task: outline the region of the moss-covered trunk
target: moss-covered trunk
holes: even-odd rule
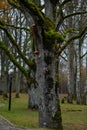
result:
[[[40,26],[37,27],[33,28],[37,31],[35,32],[33,37],[34,37],[35,50],[34,51],[35,59],[37,67],[36,74],[36,78],[38,83],[39,91],[39,122],[39,126],[42,127],[47,128],[45,127],[52,128],[58,128],[62,130],[62,126],[61,113],[59,102],[58,95],[58,91],[55,85],[55,57],[54,52],[55,40],[53,40],[48,37],[46,37],[44,38],[43,28]]]

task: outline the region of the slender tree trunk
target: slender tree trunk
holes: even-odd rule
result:
[[[86,82],[85,83],[84,90],[82,98],[82,104],[85,104],[86,105],[87,98],[86,100],[87,96],[87,54],[86,57]]]
[[[16,93],[15,97],[18,98],[19,98],[20,88],[20,71],[19,71],[17,72],[16,73],[16,80],[15,85],[16,89]]]
[[[76,84],[76,100],[77,104],[80,104],[81,101],[80,96],[81,96],[80,89],[80,75],[81,77],[80,72],[80,55],[79,42],[80,41],[76,40],[76,46],[77,60],[77,71]]]
[[[20,83],[21,73],[19,69],[18,72],[16,74],[16,97],[19,97],[20,89]],[[21,49],[22,44],[21,46],[22,42],[22,32],[20,28],[19,34],[19,38],[18,40],[18,33],[16,29],[15,34],[15,35],[17,39],[17,42],[19,40],[19,46]],[[20,18],[19,21],[20,26],[22,26],[22,15],[20,11],[19,18]],[[16,27],[18,23],[18,16],[16,16]],[[19,56],[19,60],[18,58],[20,65],[21,63],[21,58]],[[15,51],[16,51],[16,50],[15,49]]]
[[[6,65],[7,59],[6,61],[7,58],[3,51],[2,50],[1,61],[1,83],[3,94],[4,97],[9,97],[7,96],[8,90],[8,76],[7,63]]]
[[[74,52],[74,45],[71,43],[68,47],[68,102],[71,103],[73,102],[74,86],[74,57],[75,59]],[[67,24],[69,28],[73,27],[73,22],[74,18],[73,17],[69,17],[68,21],[67,19]],[[73,7],[73,3],[71,8],[70,6],[67,11],[67,12],[71,12],[72,13],[74,8]],[[69,38],[73,33],[71,31],[68,35]],[[72,4],[72,1],[71,2]]]
[[[74,47],[71,43],[71,45],[69,45],[68,50],[69,51],[68,56],[68,102],[71,103],[73,102],[74,86]]]

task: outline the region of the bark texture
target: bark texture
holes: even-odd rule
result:
[[[73,102],[74,88],[74,46],[73,45],[69,45],[68,50],[69,54],[68,52],[69,56],[68,54],[68,102],[71,103]]]
[[[54,43],[53,43],[52,39],[46,39],[50,41],[49,42],[48,44],[47,41],[44,40],[44,33],[42,36],[43,28],[39,26],[37,28],[36,26],[37,33],[34,34],[35,48],[37,51],[38,49],[38,54],[35,54],[35,59],[37,67],[36,78],[38,83],[39,91],[40,92],[38,96],[39,96],[39,126],[42,127],[47,128],[45,127],[52,128],[59,128],[60,126],[61,130],[62,130],[62,126],[61,113],[59,102],[58,96],[57,89],[55,85],[55,58],[53,49],[52,44],[56,44],[55,43],[55,40]],[[39,37],[37,37],[37,35],[39,32]]]
[[[76,48],[77,62],[77,70],[76,83],[76,101],[78,105],[79,103],[80,105],[81,101],[80,95],[81,96],[80,88],[81,90],[80,85],[80,75],[81,77],[80,72],[80,55],[79,44],[79,40],[74,41],[76,42]]]
[[[84,89],[82,99],[82,104],[86,105],[87,101],[87,54],[86,56],[86,79]]]

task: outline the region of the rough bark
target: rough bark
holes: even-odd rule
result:
[[[69,54],[68,52],[69,56],[68,54],[68,102],[71,103],[73,102],[74,86],[74,46],[73,45],[69,45],[68,50]]]
[[[43,30],[42,26],[38,26],[37,29],[36,33],[34,34],[35,48],[37,51],[38,49],[38,54],[35,55],[35,59],[37,67],[36,78],[37,80],[40,93],[39,96],[39,126],[42,127],[55,128],[59,128],[60,126],[61,130],[62,130],[62,126],[61,113],[59,102],[58,96],[57,89],[55,86],[55,58],[53,49],[52,44],[56,44],[54,43],[56,42],[52,43],[53,42],[52,39],[48,39],[49,41],[49,43],[46,42],[48,41],[44,41],[43,35],[41,35]],[[40,34],[38,38],[37,36],[37,32],[38,33]]]
[[[29,87],[28,90],[28,98],[29,96],[28,103],[28,109],[38,109],[39,103],[39,97],[38,99],[39,91],[37,87],[36,89],[34,85],[31,85],[30,89]]]
[[[71,103],[73,102],[73,98],[74,88],[74,45],[72,45],[72,41],[71,43],[68,47],[68,102]],[[69,28],[73,27],[73,23],[74,19],[75,18],[71,17],[67,20],[67,24],[68,28]],[[72,6],[73,7],[69,7],[67,11],[67,14],[69,12],[73,12],[74,9],[72,1],[71,0]],[[71,34],[72,36],[73,34],[71,31],[68,35],[69,38]]]

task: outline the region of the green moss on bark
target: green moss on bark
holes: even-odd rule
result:
[[[36,65],[35,60],[32,60],[30,63],[31,68],[35,73],[36,71]]]
[[[59,33],[52,29],[48,30],[50,31],[45,31],[45,38],[52,39],[50,40],[55,40],[55,39],[59,42],[63,42],[64,40],[63,36]]]
[[[64,40],[63,36],[59,33],[54,30],[55,29],[51,29],[47,31],[46,29],[44,32],[44,48],[50,51],[52,51],[53,47],[54,48],[56,40],[59,44],[60,43],[64,41]]]
[[[53,120],[58,121],[59,125],[59,127],[62,129],[60,130],[64,129],[62,127],[62,120],[61,115],[60,102],[58,98],[57,103],[57,110],[54,115],[53,118]]]

